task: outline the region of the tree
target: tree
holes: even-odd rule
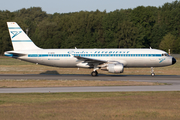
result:
[[[172,54],[173,53],[175,49],[174,47],[176,40],[176,38],[170,33],[169,33],[165,35],[162,40],[159,46],[159,48],[168,52],[168,49],[171,49]]]
[[[105,11],[102,12],[98,10],[94,11],[83,11],[71,13],[67,13],[59,14],[61,13],[48,14],[39,7],[33,7],[26,9],[24,8],[14,12],[6,11],[0,11],[0,54],[2,54],[7,50],[11,50],[12,48],[11,42],[8,33],[6,22],[9,21],[14,21],[18,23],[25,32],[28,27],[29,31],[28,35],[33,41],[36,45],[42,48],[72,48],[76,47],[81,48],[140,48],[149,47],[166,50],[171,48],[174,53],[180,53],[180,1],[177,0],[171,3],[166,3],[161,7],[155,7],[147,6],[149,7],[140,6],[136,8],[132,9],[126,9],[116,10],[109,13]]]
[[[165,24],[159,25],[161,24],[157,24],[155,25],[154,25],[151,35],[151,43],[150,45],[153,49],[154,48],[158,49],[162,39],[163,39],[163,35],[164,37],[167,33],[167,26]]]
[[[157,16],[158,10],[156,7],[147,6],[149,7],[140,6],[136,8],[131,12],[131,20],[139,30],[141,34],[140,36],[141,36],[143,44],[146,47],[150,47],[151,43],[151,39],[153,27],[155,24],[157,20]]]

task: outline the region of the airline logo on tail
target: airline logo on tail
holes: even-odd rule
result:
[[[20,34],[22,31],[11,31],[12,35],[13,34],[12,38],[13,38]]]

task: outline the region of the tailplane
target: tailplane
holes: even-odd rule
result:
[[[32,41],[26,34],[19,26],[16,22],[7,22],[7,27],[8,25],[9,32],[11,39],[14,51],[23,50],[28,50],[41,49],[35,45]]]

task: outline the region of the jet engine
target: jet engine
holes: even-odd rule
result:
[[[104,70],[109,72],[110,73],[123,73],[124,69],[124,68],[123,64],[108,64],[107,67],[101,68],[101,70]]]

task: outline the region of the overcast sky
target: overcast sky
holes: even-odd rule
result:
[[[101,12],[102,11],[106,10],[108,12],[113,11],[117,9],[122,9],[135,8],[138,6],[154,6],[158,7],[163,5],[163,4],[168,2],[171,3],[176,0],[0,0],[0,10],[8,10],[12,12],[23,8],[37,7],[41,7],[43,11],[45,11],[48,13],[52,14],[56,12],[58,13],[62,13],[77,12],[82,10],[85,11],[96,11],[98,8]]]

